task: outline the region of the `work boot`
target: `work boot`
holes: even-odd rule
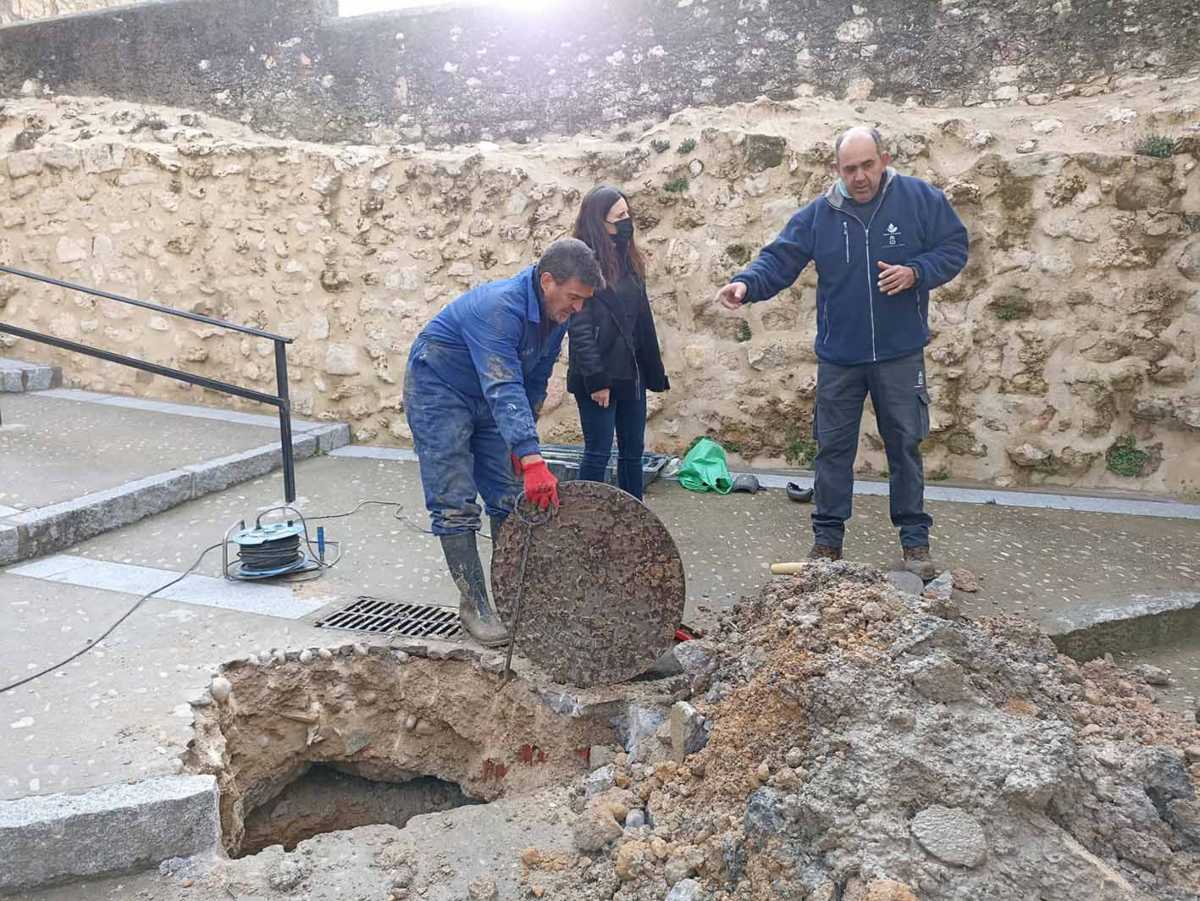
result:
[[[931,581],[937,574],[936,569],[931,559],[929,545],[903,547],[903,557],[905,569],[921,578],[925,582]]]
[[[807,559],[815,561],[840,561],[842,558],[842,548],[816,543],[812,546]]]
[[[495,647],[507,643],[509,635],[498,615],[492,608],[487,591],[483,568],[477,549],[475,531],[439,536],[450,573],[460,592],[460,619],[464,628],[477,642],[485,647]]]

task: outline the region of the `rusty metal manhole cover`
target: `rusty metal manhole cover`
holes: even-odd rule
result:
[[[520,625],[516,639],[517,648],[555,680],[584,687],[625,681],[647,670],[672,644],[685,607],[684,569],[671,534],[647,507],[623,491],[603,483],[575,481],[558,484],[561,506],[551,517],[526,503],[507,521],[495,544],[491,568],[493,591],[498,611],[508,626],[512,626],[522,557],[529,534],[532,538],[526,563]],[[529,528],[521,517],[537,523]]]

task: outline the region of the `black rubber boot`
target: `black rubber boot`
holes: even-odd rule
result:
[[[488,597],[483,568],[477,549],[475,531],[439,537],[451,575],[460,592],[460,619],[464,628],[477,642],[485,647],[495,647],[507,643],[509,636],[497,613],[493,610]]]

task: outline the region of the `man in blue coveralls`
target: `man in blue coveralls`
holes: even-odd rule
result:
[[[426,505],[459,593],[462,626],[480,643],[489,647],[506,643],[509,635],[490,603],[475,539],[482,522],[477,497],[482,494],[494,538],[520,492],[514,474],[523,475],[525,496],[544,510],[557,503],[557,481],[541,456],[535,421],[546,395],[548,380],[561,348],[567,321],[603,283],[601,270],[589,246],[570,237],[551,243],[535,266],[528,267],[511,278],[479,286],[453,301],[425,326],[411,347],[404,386],[405,409],[418,457]]]
[[[870,394],[889,466],[891,522],[898,528],[906,568],[928,580],[936,574],[929,550],[932,520],[923,507],[924,477],[920,443],[929,433],[929,396],[922,350],[930,338],[928,322],[929,291],[952,280],[967,263],[968,233],[943,193],[921,179],[895,173],[878,130],[854,127],[837,139],[834,153],[838,179],[829,191],[794,214],[777,239],[763,249],[752,264],[718,292],[717,300],[729,310],[749,302],[766,301],[791,285],[811,260],[818,272],[816,353],[819,363],[813,434],[817,443],[812,559],[841,559],[845,524],[852,512],[853,470],[865,397]]]

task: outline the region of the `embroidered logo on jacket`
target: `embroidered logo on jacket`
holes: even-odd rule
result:
[[[900,229],[893,223],[889,223],[885,230],[885,234],[888,246],[898,246],[898,239],[901,235]]]

